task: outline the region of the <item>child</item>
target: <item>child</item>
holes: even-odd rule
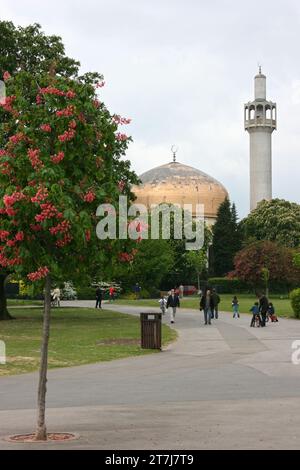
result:
[[[163,316],[164,315],[166,311],[167,301],[165,297],[163,295],[159,301],[160,307],[160,308],[162,312]]]
[[[236,296],[235,295],[232,301],[233,313],[233,318],[240,318],[239,311],[239,304],[238,300]]]
[[[260,327],[261,323],[261,318],[259,312],[259,304],[260,303],[256,302],[255,303],[250,310],[250,311],[253,314],[251,322],[250,327],[254,327],[257,320],[259,320],[258,326],[259,325]]]
[[[271,320],[271,322],[278,322],[278,319],[276,315],[275,314],[275,309],[273,305],[273,303],[269,303],[268,310],[268,316]]]

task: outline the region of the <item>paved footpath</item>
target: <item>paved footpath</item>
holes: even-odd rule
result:
[[[243,315],[235,321],[229,313],[221,313],[219,320],[215,320],[212,326],[204,326],[201,312],[184,309],[180,309],[177,315],[175,327],[179,334],[178,341],[169,346],[161,353],[72,368],[51,370],[48,375],[47,420],[49,431],[71,431],[79,433],[81,439],[65,444],[9,444],[1,439],[6,434],[32,432],[35,424],[35,402],[37,383],[37,373],[0,378],[0,445],[0,449],[45,448],[88,449],[251,449],[300,449],[300,366],[293,365],[291,360],[293,340],[300,340],[300,321],[283,319],[276,324],[268,324],[266,328],[249,328],[250,316]],[[105,308],[136,315],[141,311],[141,307],[109,305]],[[94,306],[94,302],[64,302],[70,306]],[[158,310],[146,307],[149,312]]]

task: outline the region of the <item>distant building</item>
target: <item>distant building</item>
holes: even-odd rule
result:
[[[179,204],[182,208],[184,204],[193,204],[193,216],[195,216],[196,204],[204,204],[204,216],[208,225],[212,225],[215,223],[218,209],[221,203],[228,197],[228,193],[224,186],[214,178],[199,170],[176,161],[176,155],[174,154],[173,161],[145,172],[140,177],[142,184],[138,186],[134,186],[132,190],[137,197],[136,204],[142,204],[151,209],[151,205],[157,205],[162,203]]]

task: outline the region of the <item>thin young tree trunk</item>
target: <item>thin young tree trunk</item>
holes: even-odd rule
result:
[[[36,440],[47,440],[47,432],[45,420],[46,398],[47,386],[46,388],[47,380],[48,356],[48,348],[50,329],[51,300],[51,278],[48,274],[45,281],[44,307],[43,324],[43,331],[41,349],[40,374],[39,375],[38,398],[38,414],[36,434]]]
[[[9,313],[7,309],[7,300],[5,290],[5,281],[7,277],[7,274],[0,274],[0,321],[3,320],[12,320],[13,318]]]

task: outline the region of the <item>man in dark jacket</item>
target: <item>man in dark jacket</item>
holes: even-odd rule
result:
[[[269,302],[266,296],[262,294],[260,294],[259,297],[259,312],[261,315],[262,320],[261,322],[261,326],[264,327],[266,326],[266,319],[268,310]]]
[[[214,303],[212,293],[210,289],[207,289],[202,296],[200,302],[200,310],[204,310],[204,315],[205,325],[209,324],[210,325],[211,325],[212,313],[214,310]]]
[[[103,299],[101,288],[100,290],[100,286],[98,286],[96,290],[96,307],[94,308],[98,308],[98,305],[101,310],[102,308],[102,297]]]
[[[170,306],[171,310],[170,315],[171,324],[174,324],[175,320],[176,312],[178,306],[178,308],[180,307],[180,303],[178,295],[175,294],[175,290],[173,289],[172,288],[171,294],[168,298],[167,303],[167,310]]]
[[[221,300],[219,295],[217,293],[215,288],[213,289],[212,290],[212,297],[214,305],[214,309],[212,313],[212,318],[218,319],[219,308],[218,307]]]

